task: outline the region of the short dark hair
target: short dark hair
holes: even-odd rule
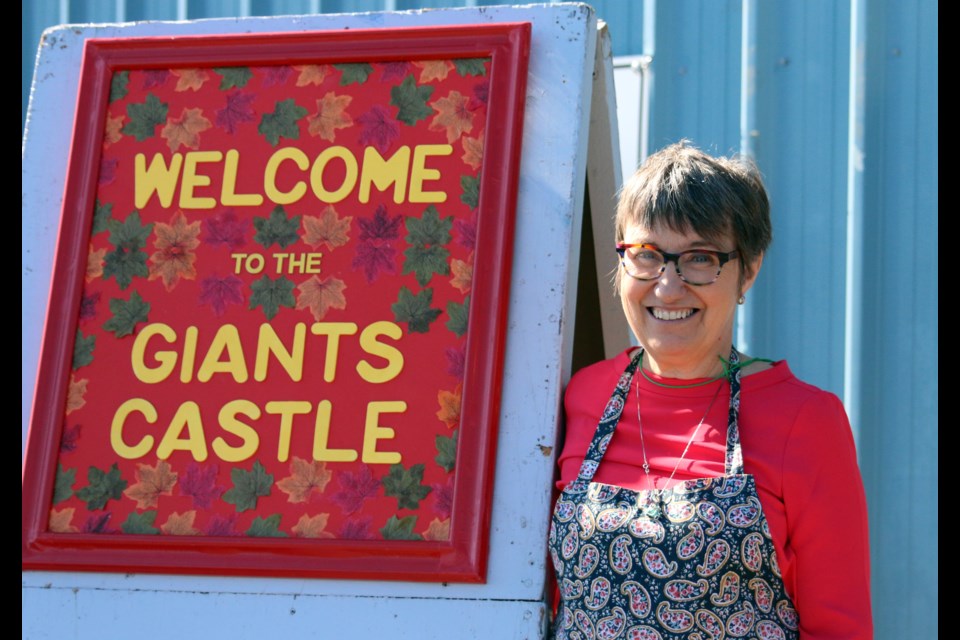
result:
[[[741,278],[751,275],[749,271],[754,263],[766,250],[772,240],[769,200],[758,169],[752,161],[738,157],[730,158],[710,156],[684,140],[666,147],[650,156],[624,185],[621,191],[615,217],[616,239],[622,242],[627,225],[635,224],[650,228],[661,225],[681,234],[692,230],[706,240],[716,241],[728,235],[732,236],[742,264]]]

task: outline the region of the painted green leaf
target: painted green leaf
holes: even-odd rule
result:
[[[367,63],[345,63],[341,64],[334,64],[333,66],[342,72],[340,82],[340,86],[346,86],[354,83],[359,84],[365,83],[369,76],[373,71],[373,67]]]
[[[282,275],[275,280],[265,275],[260,279],[250,284],[252,292],[249,309],[254,310],[257,306],[261,306],[267,319],[272,320],[282,306],[291,308],[295,307],[296,301],[293,292],[295,284]]]
[[[395,515],[390,517],[385,526],[380,529],[381,534],[384,539],[395,540],[423,540],[421,535],[413,531],[417,520],[417,516],[407,516],[399,519]]]
[[[470,297],[468,294],[462,304],[451,301],[447,303],[446,309],[449,318],[445,326],[456,335],[461,338],[467,330]]]
[[[421,218],[408,217],[405,221],[407,232],[406,241],[411,244],[418,244],[422,245],[437,244],[444,245],[450,242],[453,223],[453,215],[445,218],[440,218],[439,213],[434,206],[430,205],[424,211]]]
[[[475,177],[467,175],[461,176],[461,187],[463,191],[460,197],[460,201],[472,208],[477,208],[479,200],[479,194],[480,174]]]
[[[217,74],[221,75],[221,82],[219,86],[219,90],[228,90],[232,88],[243,88],[249,81],[252,77],[252,71],[247,67],[214,67],[213,69]]]
[[[410,332],[425,333],[429,330],[429,326],[439,315],[442,311],[429,307],[432,302],[433,290],[429,288],[423,290],[415,295],[405,286],[401,286],[397,302],[390,306],[397,322],[406,322]]]
[[[238,467],[232,469],[231,476],[234,486],[223,494],[223,501],[235,505],[238,512],[256,508],[258,497],[264,497],[270,495],[274,475],[268,473],[259,461],[255,461],[250,472]]]
[[[274,514],[266,518],[256,517],[247,531],[246,535],[254,537],[288,537],[288,534],[279,530],[279,526],[281,519],[281,514]]]
[[[134,136],[139,143],[155,135],[155,128],[159,125],[167,123],[168,105],[160,101],[154,94],[149,93],[143,103],[134,103],[127,106],[127,114],[130,120],[122,129],[122,133]]]
[[[456,71],[461,77],[472,76],[481,76],[486,74],[486,70],[485,63],[487,59],[483,58],[470,58],[466,59],[454,59],[453,61]]]
[[[424,119],[434,114],[434,110],[425,103],[431,96],[435,87],[431,85],[417,86],[413,75],[408,75],[400,85],[391,88],[391,104],[398,107],[397,120],[411,126]]]
[[[103,278],[115,277],[121,290],[125,290],[131,283],[134,277],[147,277],[150,273],[146,265],[147,254],[138,249],[130,250],[118,248],[106,254],[104,261]]]
[[[278,146],[281,137],[294,140],[299,138],[300,133],[297,121],[307,115],[307,109],[296,105],[293,98],[275,102],[275,110],[271,113],[266,113],[262,116],[258,129],[259,133],[263,135],[272,146]]]
[[[96,339],[95,335],[86,336],[78,329],[76,335],[72,365],[73,371],[88,365],[93,361],[93,355]]]
[[[160,530],[153,526],[157,516],[157,510],[149,510],[142,513],[138,513],[134,511],[129,514],[127,518],[121,525],[121,529],[125,534],[160,535]]]
[[[75,483],[76,469],[64,469],[62,465],[58,463],[55,479],[55,484],[53,496],[53,504],[55,505],[68,499],[73,496],[73,484]]]
[[[129,249],[138,249],[144,247],[153,229],[154,223],[143,224],[138,210],[134,210],[122,221],[111,219],[106,223],[110,233],[109,240],[115,247]]]
[[[405,259],[402,272],[405,275],[414,272],[417,282],[422,286],[426,286],[434,274],[448,275],[450,270],[448,261],[449,251],[444,247],[435,245],[427,247],[419,245],[413,245],[404,252]]]
[[[438,465],[448,472],[450,472],[455,468],[457,440],[458,433],[455,429],[451,437],[446,437],[439,434],[435,436],[435,443],[437,454],[434,458]]]
[[[266,249],[272,245],[276,244],[284,248],[296,242],[299,238],[297,232],[300,226],[301,215],[296,215],[288,218],[282,206],[277,205],[273,210],[268,218],[255,216],[253,222],[256,232],[253,239]]]
[[[133,333],[138,322],[148,322],[148,314],[151,308],[151,304],[143,300],[138,291],[133,291],[129,299],[111,298],[109,305],[112,317],[104,323],[103,328],[114,333],[118,339]]]
[[[109,500],[120,500],[123,491],[129,483],[122,479],[118,466],[115,462],[107,473],[94,466],[89,467],[87,476],[89,484],[76,492],[76,496],[85,502],[89,510],[98,510],[103,509]]]
[[[129,71],[124,71],[114,72],[111,78],[111,83],[109,101],[112,102],[123,98],[128,94]]]
[[[96,234],[108,230],[108,224],[111,219],[113,205],[110,203],[101,204],[98,198],[96,202],[92,226],[92,234]]]
[[[391,465],[389,474],[384,477],[381,482],[385,490],[385,495],[398,498],[398,509],[419,509],[419,503],[432,491],[431,487],[422,485],[424,469],[424,464],[415,464],[406,470],[401,463]]]

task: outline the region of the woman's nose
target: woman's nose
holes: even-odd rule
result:
[[[664,299],[670,299],[682,296],[685,291],[686,284],[680,276],[675,261],[670,261],[665,263],[658,279],[656,290],[659,296]]]

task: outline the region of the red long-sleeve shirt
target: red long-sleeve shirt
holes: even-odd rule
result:
[[[742,377],[740,427],[745,472],[754,475],[760,500],[769,524],[786,589],[798,610],[803,640],[872,639],[869,581],[869,554],[866,505],[853,439],[843,406],[836,396],[797,379],[783,360],[768,369]],[[671,482],[723,475],[729,393],[725,381],[694,388],[663,388],[636,374],[619,425],[593,480],[638,490],[649,488],[641,466],[642,452],[637,411],[637,384],[648,460],[658,488],[663,488],[702,416],[711,408]],[[627,364],[628,351],[579,371],[571,380],[566,393],[566,441],[559,460],[562,487],[575,478],[602,411]],[[659,382],[676,384],[694,382],[659,378]],[[710,405],[720,384],[725,386]]]

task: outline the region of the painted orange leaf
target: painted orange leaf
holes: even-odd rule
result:
[[[464,151],[462,158],[465,163],[477,170],[480,166],[482,161],[483,151],[484,133],[482,130],[476,138],[466,137],[462,137],[462,144]]]
[[[292,67],[300,73],[296,81],[296,86],[301,87],[312,85],[320,86],[330,70],[329,65],[295,65]]]
[[[139,464],[135,474],[137,482],[126,489],[124,495],[136,501],[138,509],[148,509],[156,507],[160,495],[172,495],[172,489],[176,485],[178,473],[172,471],[171,465],[163,460],[158,460],[157,464],[152,467],[146,464]]]
[[[176,512],[170,514],[166,522],[160,528],[164,534],[173,535],[199,535],[201,532],[194,527],[194,523],[196,515],[196,510],[190,510],[181,514]]]
[[[449,539],[450,518],[444,519],[433,518],[428,528],[423,534],[424,540],[441,541],[445,541]]]
[[[472,282],[473,267],[471,262],[467,262],[454,258],[451,262],[451,269],[453,276],[451,279],[451,285],[456,288],[462,293],[466,293],[470,290]]]
[[[85,278],[88,282],[103,275],[104,261],[106,252],[105,248],[94,250],[91,245],[88,257],[86,268]]]
[[[455,428],[459,425],[462,393],[461,386],[457,385],[456,389],[453,392],[441,390],[438,393],[438,402],[440,406],[440,410],[436,413],[437,417],[451,429]]]
[[[296,525],[292,526],[292,531],[296,537],[311,538],[332,538],[336,537],[332,533],[325,531],[329,517],[328,513],[323,513],[312,517],[305,514],[301,516]]]
[[[332,477],[332,472],[327,471],[323,462],[310,462],[294,456],[290,466],[291,475],[277,482],[277,487],[283,492],[288,494],[288,501],[292,503],[308,502],[314,490],[322,493]]]
[[[86,403],[84,396],[87,389],[88,380],[84,379],[76,380],[71,373],[71,378],[69,383],[65,413],[68,414],[83,407]]]
[[[51,532],[58,533],[76,533],[80,530],[71,524],[75,511],[74,507],[69,507],[58,510],[51,510],[48,521],[48,528]]]
[[[430,60],[428,61],[413,61],[414,66],[422,69],[419,80],[420,83],[428,82],[434,80],[444,80],[451,70],[455,68],[453,63],[448,60]]]
[[[105,146],[118,142],[122,136],[121,131],[123,124],[124,116],[121,114],[115,118],[107,113],[104,134],[104,142]]]
[[[197,149],[200,141],[200,133],[208,129],[212,126],[210,121],[202,115],[202,108],[184,108],[179,118],[168,118],[167,123],[161,131],[161,136],[166,139],[171,152],[175,152],[182,145],[192,149]]]
[[[194,251],[200,244],[199,236],[201,227],[199,221],[188,223],[182,211],[178,211],[172,216],[170,224],[155,223],[153,231],[155,236],[154,245],[157,251],[151,255],[150,280],[162,278],[165,288],[169,291],[173,289],[181,278],[192,280],[197,276],[194,264],[196,257]]]
[[[304,231],[304,242],[312,247],[316,247],[324,243],[330,250],[345,244],[349,241],[349,232],[352,216],[340,218],[332,205],[328,205],[319,216],[304,216],[302,220]]]
[[[447,97],[436,100],[430,105],[438,112],[431,122],[428,128],[434,131],[446,129],[447,141],[453,144],[462,134],[471,132],[473,128],[473,112],[468,108],[469,98],[456,91],[451,91]]]
[[[346,287],[345,282],[333,276],[322,280],[315,275],[298,286],[299,293],[296,306],[297,310],[309,308],[316,321],[320,321],[330,309],[345,309],[346,301],[343,292]]]
[[[191,90],[195,91],[199,90],[210,77],[210,75],[206,70],[197,68],[189,69],[174,69],[170,72],[178,78],[175,91],[180,92]]]
[[[346,110],[352,100],[352,96],[347,95],[339,96],[329,91],[325,96],[317,101],[317,112],[307,117],[308,125],[308,132],[313,136],[319,136],[323,139],[332,142],[335,138],[335,130],[353,126],[353,120]]]

